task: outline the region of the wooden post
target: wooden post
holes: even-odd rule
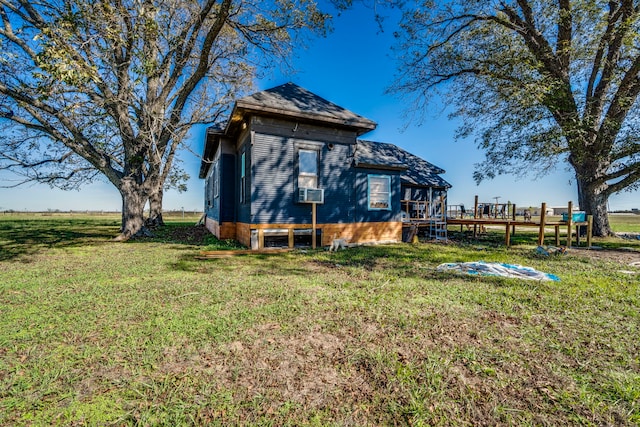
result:
[[[258,232],[258,249],[264,249],[264,231],[263,229],[259,229]]]
[[[558,225],[556,225],[554,226],[555,230],[555,245],[558,246],[560,245],[560,226]]]
[[[507,221],[507,223],[505,233],[505,244],[508,249],[510,246],[510,232],[511,227]]]
[[[546,204],[544,201],[541,206],[540,219],[540,223],[538,241],[538,245],[541,246],[544,244],[544,233],[545,229],[546,213]]]
[[[514,224],[512,230],[512,234],[516,235],[515,234],[516,228],[515,222],[516,220],[516,205],[515,202],[512,206],[512,219],[514,222]]]
[[[568,201],[568,207],[567,228],[567,248],[570,248],[572,243],[572,207],[573,209],[572,201]]]
[[[474,204],[474,219],[477,219],[478,217],[478,195],[475,195]],[[474,239],[477,238],[477,226],[474,222],[473,231],[473,235]]]
[[[587,247],[590,248],[591,246],[592,229],[593,221],[593,216],[591,215],[587,215]]]
[[[312,203],[312,249],[316,249],[317,245],[316,240],[316,203]]]
[[[478,218],[478,195],[475,195],[474,206],[474,219],[477,218]]]
[[[294,229],[290,228],[288,231],[288,248],[294,248]]]

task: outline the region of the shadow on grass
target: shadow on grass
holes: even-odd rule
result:
[[[191,222],[169,222],[164,226],[153,231],[153,237],[134,238],[126,242],[116,242],[112,239],[118,235],[121,221],[111,218],[67,218],[13,217],[11,218],[0,218],[0,261],[6,261],[20,258],[24,261],[27,257],[48,249],[77,247],[100,244],[115,244],[142,245],[150,243],[160,243],[184,246],[185,250],[192,250],[196,247],[203,250],[214,250],[239,249],[244,247],[233,241],[221,241],[217,239],[202,226],[196,226]]]
[[[111,220],[84,220],[66,219],[38,220],[24,219],[0,220],[0,261],[4,261],[23,257],[35,254],[43,250],[58,247],[76,247],[107,242],[117,234],[118,224]]]

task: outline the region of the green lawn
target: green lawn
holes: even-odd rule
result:
[[[622,214],[611,214],[610,217],[610,221],[615,230],[619,232],[631,232],[640,233],[640,215]]]
[[[509,250],[489,240],[444,244],[395,245],[355,248],[337,253],[310,250],[273,255],[252,255],[203,261],[194,259],[201,249],[226,246],[209,237],[194,239],[190,230],[198,217],[177,218],[155,238],[123,243],[109,241],[119,230],[116,216],[0,216],[0,425],[270,425],[356,426],[373,425],[640,425],[640,269],[614,256],[596,260],[572,249],[566,256],[544,257],[535,254],[534,238],[523,237]],[[536,282],[511,279],[452,276],[434,270],[439,263],[481,260],[527,265],[559,276],[560,282]],[[607,248],[623,248],[622,255],[640,257],[640,240],[596,239],[594,244]],[[640,231],[632,219],[623,231]]]

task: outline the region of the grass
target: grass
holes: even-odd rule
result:
[[[193,218],[176,218],[154,238],[124,243],[111,242],[118,230],[118,218],[105,216],[0,216],[0,425],[495,425],[640,425],[640,270],[611,258],[588,258],[577,250],[559,258],[536,256],[534,239],[523,234],[518,244],[508,250],[488,240],[468,243],[400,245],[356,248],[341,252],[309,251],[196,261],[198,250],[229,246],[209,237],[193,238]],[[533,282],[511,279],[452,276],[437,272],[434,267],[444,262],[481,260],[524,264],[560,276],[561,282]],[[598,246],[629,249],[621,253],[640,257],[640,240],[595,239]],[[638,230],[631,220],[624,231]]]
[[[616,231],[621,232],[633,232],[640,233],[640,214],[610,214],[610,220],[612,224]]]

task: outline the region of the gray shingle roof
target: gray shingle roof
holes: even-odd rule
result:
[[[240,99],[236,103],[235,110],[246,110],[257,111],[262,114],[269,113],[294,117],[315,121],[320,121],[357,128],[363,133],[375,129],[377,123],[337,105],[291,82],[270,89],[259,92]]]
[[[446,172],[444,170],[420,158],[393,144],[362,140],[358,140],[357,145],[355,159],[355,165],[358,167],[371,167],[385,169],[391,169],[402,170],[401,175],[401,182],[412,185],[451,188],[450,184],[438,175]]]

